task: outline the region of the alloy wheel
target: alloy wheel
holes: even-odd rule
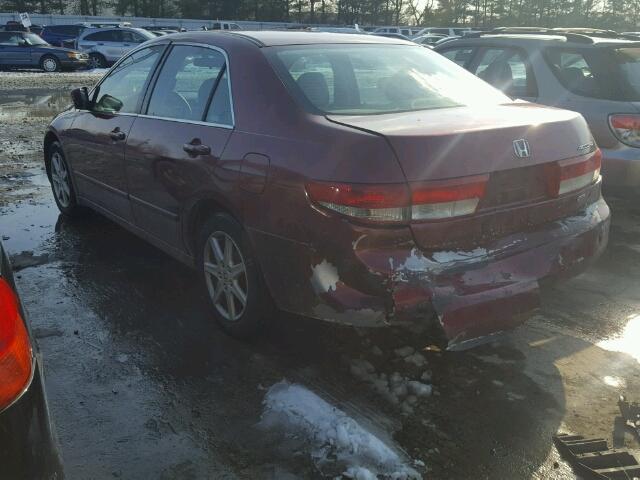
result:
[[[227,320],[234,322],[241,318],[247,306],[248,278],[245,262],[241,252],[235,241],[227,234],[217,230],[209,236],[204,248],[204,272],[208,291],[214,306],[220,315]]]
[[[65,208],[69,207],[71,198],[70,176],[65,162],[61,154],[56,151],[51,155],[51,177],[54,194],[60,205]]]
[[[101,68],[103,67],[103,63],[101,58],[97,55],[90,55],[89,62],[90,68],[95,69]]]

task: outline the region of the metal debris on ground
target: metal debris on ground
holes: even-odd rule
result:
[[[640,403],[628,401],[625,396],[620,396],[618,403],[622,416],[628,426],[635,430],[636,434],[640,437]]]
[[[592,479],[629,480],[640,478],[640,464],[630,452],[624,449],[610,449],[606,440],[601,438],[587,439],[579,435],[560,434],[553,437],[554,442],[562,457],[571,464],[577,475],[585,479]]]

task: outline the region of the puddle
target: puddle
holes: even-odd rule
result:
[[[597,346],[606,350],[625,353],[629,354],[640,363],[640,314],[635,314],[628,317],[628,321],[621,334],[618,336],[607,339],[597,343]]]
[[[36,91],[27,93],[23,92],[10,92],[4,92],[0,100],[0,122],[15,122],[22,119],[29,120],[30,124],[36,119],[47,119],[51,118],[68,107],[71,103],[69,92],[65,91],[46,93]]]

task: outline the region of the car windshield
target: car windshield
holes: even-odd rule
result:
[[[36,46],[37,45],[48,45],[48,43],[39,36],[35,34],[31,33],[29,33],[24,35],[24,38],[26,42],[30,45]]]
[[[505,95],[443,57],[420,46],[398,45],[323,45],[275,47],[266,53],[291,93],[310,109],[317,112],[336,114],[382,114],[392,112],[426,110],[440,108],[506,103],[511,100]]]
[[[636,101],[640,101],[640,47],[634,47],[630,48],[619,48],[615,50],[616,54],[616,59],[623,79],[628,86],[629,94],[628,100]]]

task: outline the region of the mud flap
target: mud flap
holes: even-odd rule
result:
[[[472,291],[466,294],[451,286],[434,288],[433,303],[446,336],[449,340],[448,350],[462,350],[473,347],[490,340],[492,336],[504,330],[514,328],[527,320],[540,307],[540,295],[539,286],[537,280],[510,283],[494,288],[488,288],[478,291]]]

